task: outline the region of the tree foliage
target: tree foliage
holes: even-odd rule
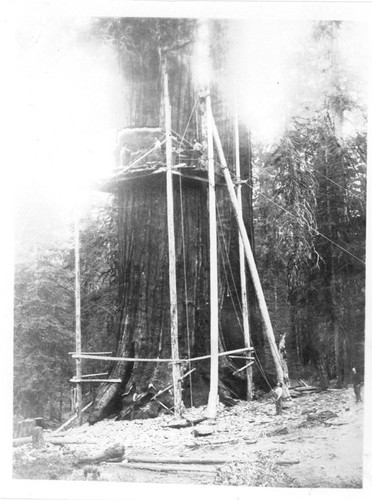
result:
[[[43,416],[48,408],[50,418],[58,416],[59,409],[58,405],[69,391],[69,379],[72,375],[72,366],[67,352],[74,350],[73,324],[74,318],[73,277],[65,266],[68,251],[51,249],[38,255],[34,262],[17,265],[15,275],[14,385],[14,410],[24,416]]]
[[[15,272],[14,309],[14,411],[23,416],[42,416],[60,419],[70,400],[70,380],[75,371],[74,362],[69,353],[75,351],[75,257],[73,245],[74,226],[71,220],[56,224],[55,213],[44,214],[44,223],[39,230],[38,225],[41,203],[34,200],[28,223],[28,229],[18,243],[22,250],[18,255]],[[80,244],[81,260],[81,303],[82,349],[86,351],[114,350],[116,340],[112,332],[117,296],[117,272],[116,268],[117,248],[115,214],[109,201],[105,206],[99,205],[91,207],[90,212],[81,222]],[[47,227],[49,218],[53,221],[54,230],[70,236],[62,242],[54,233],[48,238],[43,226]],[[82,369],[86,373],[108,368],[97,362],[88,362]]]
[[[346,383],[352,365],[364,363],[362,357],[364,309],[365,203],[366,146],[365,125],[361,111],[362,96],[358,99],[355,82],[342,63],[337,43],[342,24],[334,22],[315,23],[310,42],[303,57],[309,67],[307,74],[319,84],[302,94],[303,101],[299,102],[282,138],[269,154],[261,155],[260,167],[266,174],[260,173],[260,179],[264,179],[267,195],[259,203],[259,207],[272,204],[267,209],[272,216],[269,232],[272,236],[271,251],[277,258],[266,262],[265,276],[272,269],[286,268],[286,292],[290,313],[289,325],[281,322],[285,329],[289,326],[294,358],[305,364],[311,363],[317,367],[323,383],[327,385],[329,378],[337,376],[339,384]],[[348,136],[343,132],[346,117],[357,126]],[[299,76],[299,87],[305,74],[301,72]]]

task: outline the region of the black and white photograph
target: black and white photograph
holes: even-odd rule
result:
[[[11,375],[0,383],[10,395],[5,405],[4,475],[8,474],[3,498],[138,498],[168,498],[212,495],[230,499],[252,495],[333,494],[363,498],[372,482],[368,422],[368,362],[367,195],[368,91],[371,79],[371,3],[348,2],[314,2],[107,2],[19,2],[3,12],[2,25],[9,35],[8,62],[12,73],[7,126],[13,135],[8,144],[12,161],[2,189],[11,201],[2,212],[11,220],[11,236],[2,240],[12,256],[3,263],[10,287],[5,369]]]

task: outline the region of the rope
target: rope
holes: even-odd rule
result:
[[[171,128],[171,132],[183,140],[191,146],[193,146],[191,142],[186,139],[178,133],[172,129]],[[180,143],[181,145],[181,142]]]
[[[181,233],[182,241],[183,263],[184,278],[185,300],[186,324],[188,355],[189,359],[191,356],[190,335],[189,322],[188,297],[187,285],[186,270],[186,256],[185,245],[184,224],[183,201],[182,179],[183,178],[179,177],[180,204],[181,218]],[[190,402],[192,408],[193,406],[193,400],[192,379],[191,370],[189,375],[190,393]],[[192,365],[189,361],[188,366],[189,371]]]
[[[225,275],[228,288],[230,292],[231,300],[241,331],[243,332],[243,327],[240,320],[231,291],[228,277],[226,267],[226,262],[227,260],[236,296],[238,299],[239,308],[242,315],[242,309],[238,294],[237,288],[232,270],[230,261],[227,249],[227,245],[225,237],[223,231],[221,231],[223,243],[224,248],[226,253],[226,261],[225,259],[223,251],[221,254],[223,263],[223,267]],[[219,210],[216,204],[218,219],[221,228],[222,226],[221,219]]]
[[[366,265],[365,261],[364,261],[334,241],[332,240],[322,233],[308,224],[307,224],[309,229],[313,231],[318,235],[322,237],[337,247],[341,250],[360,262],[364,265]],[[293,218],[299,221],[301,220],[282,206],[277,203],[266,195],[258,191],[258,195],[262,196],[282,210],[284,211]],[[253,186],[246,180],[245,181],[237,180],[233,173],[232,175],[235,179],[235,183],[238,182],[242,185],[249,187],[253,190]],[[216,164],[222,168],[224,168],[221,163],[215,161]]]
[[[313,167],[311,168],[320,175],[322,176],[330,182],[337,186],[351,196],[356,198],[363,202],[365,201],[362,197],[357,194],[349,190],[351,189],[346,188],[338,183],[331,179],[327,176]]]
[[[192,109],[186,126],[180,144],[181,146],[183,142],[187,131],[191,121],[191,119],[194,113],[198,100],[198,98],[196,98]]]
[[[260,361],[257,355],[257,353],[255,350],[255,356],[257,361],[257,365],[259,369],[259,370],[263,377],[270,389],[271,390],[273,390],[273,388],[270,383],[267,377]]]
[[[159,146],[157,145],[156,145],[153,147],[131,163],[131,164],[126,167],[126,169],[130,169],[136,164],[145,158],[151,153],[158,149]],[[160,142],[160,147],[161,146],[166,143],[166,139],[164,139],[164,140]],[[164,136],[164,133],[163,134]]]
[[[307,222],[308,229],[313,231],[318,235],[322,237],[337,247],[341,250],[348,254],[352,257],[360,262],[364,265],[365,265],[365,261],[364,261],[344,248],[334,241],[332,240],[322,233],[321,233],[316,229],[311,226]],[[285,208],[270,198],[266,195],[262,193],[258,192],[259,195],[262,196],[272,203],[285,212],[293,218],[299,221],[300,219],[293,214]],[[244,187],[244,185],[248,186],[252,189],[253,189],[253,185],[252,187],[248,182],[249,181],[242,181],[241,183]]]
[[[352,257],[357,260],[364,265],[366,265],[365,261],[364,261],[325,235],[313,227],[308,224],[308,228],[313,231],[318,235],[322,237],[337,247],[342,251],[348,254]],[[258,195],[262,196],[282,210],[284,211],[293,218],[300,221],[300,219],[266,195],[258,191]],[[235,182],[241,183],[241,185],[249,187],[253,190],[253,187],[247,180],[243,181],[237,181],[235,178]],[[217,161],[214,163],[222,168],[224,167]],[[197,176],[192,178],[198,179]],[[187,176],[184,175],[184,177],[189,177]],[[180,174],[178,175],[182,175],[184,174]]]

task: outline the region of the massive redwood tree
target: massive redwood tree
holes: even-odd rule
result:
[[[119,305],[115,328],[117,339],[116,356],[135,358],[171,358],[167,225],[165,175],[159,174],[111,182],[108,187],[115,195],[118,207],[119,261]],[[96,22],[95,34],[103,35],[103,41],[110,41],[117,51],[122,80],[122,106],[123,128],[163,127],[162,74],[161,68],[162,56],[166,56],[172,109],[172,128],[178,138],[185,136],[186,142],[198,137],[200,141],[201,112],[195,75],[192,70],[192,62],[197,40],[197,23],[192,20],[160,19],[107,19]],[[180,357],[185,359],[206,354],[210,352],[209,309],[209,260],[208,183],[200,180],[174,176],[174,186],[176,241],[178,315]],[[91,424],[116,411],[124,418],[155,416],[164,406],[173,407],[172,391],[165,392],[159,401],[150,401],[155,392],[172,384],[172,370],[171,363],[135,362],[116,362],[111,371],[112,378],[122,378],[122,384],[103,384],[99,389],[89,420]],[[219,258],[219,300],[221,315],[219,334],[220,350],[244,347],[240,320],[231,297],[238,295],[239,281],[237,235],[227,191],[217,170],[217,210]],[[209,360],[183,365],[183,371],[196,367],[192,375],[184,380],[183,402],[187,405],[206,404],[209,384]],[[220,398],[226,402],[245,394],[243,374],[232,375],[237,366],[227,358],[220,358]],[[214,84],[212,88],[213,107],[223,143],[230,162],[233,149],[231,145],[232,121],[218,86]],[[216,42],[212,51],[213,69],[221,78],[223,68],[223,31],[220,26],[212,26],[211,35]],[[243,170],[250,164],[246,133],[242,142]],[[247,211],[247,222],[252,215]]]

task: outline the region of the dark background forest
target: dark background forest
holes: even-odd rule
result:
[[[291,50],[286,69],[291,81],[291,92],[285,107],[284,120],[272,115],[269,120],[284,122],[280,132],[274,137],[261,136],[252,124],[246,124],[251,171],[243,185],[251,221],[251,239],[276,338],[286,332],[290,376],[311,379],[326,388],[332,379],[341,387],[349,383],[351,367],[356,365],[363,374],[364,358],[366,216],[366,107],[366,82],[345,46],[353,47],[355,28],[352,23],[331,21],[309,23],[306,37]],[[74,260],[74,211],[61,204],[48,189],[44,179],[38,182],[32,181],[20,191],[16,201],[15,234],[14,341],[14,413],[26,417],[43,416],[61,421],[70,401],[71,380],[75,367],[70,355],[75,349]],[[120,306],[119,212],[116,196],[101,191],[87,179],[89,195],[79,208],[81,215],[81,236],[82,351],[117,351],[117,313]],[[119,76],[123,70],[119,40],[125,45],[132,43],[134,52],[149,49],[142,46],[146,31],[146,44],[159,34],[159,21],[148,19],[130,21],[94,22],[75,32],[72,28],[57,50],[68,54],[78,42],[80,58],[88,58],[98,66],[110,63],[116,78],[106,80],[97,97],[106,96],[96,107],[101,122],[117,129],[127,124],[119,113],[126,105]],[[229,40],[230,45],[221,58],[228,76],[234,74],[232,52],[235,43],[232,23],[222,21],[215,33],[217,45]],[[174,21],[162,26],[163,44],[192,31],[193,21]],[[101,361],[88,361],[89,373],[110,371],[113,366]],[[264,371],[272,371],[264,340],[259,337],[261,360]],[[227,277],[227,295],[233,303],[231,308],[240,309],[232,278]],[[64,198],[70,198],[71,178],[61,188]],[[269,390],[258,371],[254,376],[260,389]],[[218,90],[229,104],[228,85]],[[94,385],[85,391],[87,402],[96,390]],[[258,72],[254,68],[256,62],[250,59],[248,68]],[[248,84],[240,99],[250,93]],[[261,334],[258,324],[252,338]],[[27,43],[29,33],[23,33],[23,43]],[[57,152],[64,147],[58,139]],[[53,182],[58,190],[59,176]]]

